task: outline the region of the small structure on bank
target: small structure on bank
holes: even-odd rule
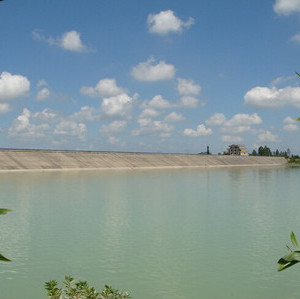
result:
[[[248,151],[245,146],[241,145],[235,145],[233,144],[229,146],[228,150],[228,154],[231,155],[236,155],[247,156],[249,155]]]

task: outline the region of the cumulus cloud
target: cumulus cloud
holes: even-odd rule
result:
[[[167,65],[164,61],[160,61],[160,62],[155,64],[155,58],[151,58],[146,61],[147,62],[142,62],[132,68],[131,74],[136,80],[143,81],[154,81],[167,80],[172,79],[175,75],[175,69],[174,65],[168,64]]]
[[[242,138],[238,136],[225,135],[224,134],[221,138],[222,141],[228,143],[239,143],[243,141],[243,139]]]
[[[130,97],[126,94],[121,94],[113,97],[105,98],[104,98],[101,105],[101,109],[104,114],[105,115],[109,117],[114,117],[131,118],[131,111],[133,103],[133,98]]]
[[[217,126],[219,126],[225,123],[226,119],[225,115],[222,113],[216,113],[213,115],[207,120],[204,122],[208,125]]]
[[[64,120],[66,121],[61,121],[60,123],[56,125],[54,132],[54,134],[69,137],[74,137],[84,141],[87,130],[86,125],[82,123],[78,123],[74,121]]]
[[[101,109],[98,109],[91,106],[82,106],[79,111],[76,112],[68,118],[70,118],[70,120],[81,122],[91,122],[96,121],[101,119]]]
[[[47,124],[36,125],[31,123],[32,115],[32,114],[28,109],[24,108],[22,114],[17,117],[13,122],[11,127],[9,128],[8,133],[10,137],[29,138],[36,138],[45,137],[47,132],[50,128],[51,127]]]
[[[250,90],[245,94],[244,99],[244,104],[258,108],[269,108],[273,109],[280,108],[286,105],[290,105],[295,107],[300,108],[300,87],[287,87],[279,89],[275,87],[270,88],[266,87],[255,87]]]
[[[147,20],[148,28],[150,33],[152,33],[160,35],[166,35],[172,33],[181,33],[185,28],[189,29],[192,24],[194,24],[194,19],[190,17],[186,22],[182,21],[181,19],[176,16],[172,10],[168,10],[164,11],[159,12],[161,13],[155,14],[149,14]]]
[[[145,108],[141,113],[139,117],[142,118],[148,118],[157,117],[160,113],[156,110],[152,108]]]
[[[283,120],[284,123],[291,124],[297,123],[297,121],[291,117],[289,116],[287,117]]]
[[[280,84],[286,83],[286,82],[294,79],[296,77],[294,76],[290,76],[286,77],[279,77],[273,80],[270,84],[272,87],[276,86]]]
[[[25,76],[19,75],[12,75],[11,73],[7,72],[2,72],[0,76],[0,100],[1,102],[5,102],[11,100],[25,96],[29,91],[30,89],[30,82]]]
[[[185,96],[181,98],[177,106],[180,108],[195,108],[200,105],[199,100],[196,98],[192,96]]]
[[[300,43],[300,33],[299,33],[295,35],[291,38],[291,41],[296,41],[294,42]]]
[[[50,95],[51,94],[49,89],[45,87],[46,88],[44,88],[38,92],[36,96],[36,100],[41,101],[47,99]]]
[[[36,112],[32,114],[32,118],[37,121],[42,122],[47,122],[45,123],[54,122],[59,121],[60,117],[57,112],[56,112],[49,108],[46,108],[40,112]]]
[[[165,122],[176,122],[185,120],[185,117],[181,114],[175,112],[171,112],[171,113],[167,115],[164,119]]]
[[[165,99],[160,95],[156,95],[147,103],[149,107],[157,109],[165,109],[173,107],[173,106],[169,101]]]
[[[5,103],[0,103],[0,114],[4,114],[7,113],[11,111],[11,108],[9,104]]]
[[[105,134],[112,134],[121,132],[126,128],[127,124],[127,122],[125,121],[116,120],[107,125],[103,125],[99,130],[100,133]]]
[[[295,13],[299,13],[300,11],[300,0],[276,0],[276,1],[273,7],[275,12],[280,15],[289,15],[295,12]]]
[[[229,120],[224,124],[227,126],[239,126],[256,125],[261,124],[262,122],[261,118],[259,117],[257,113],[251,114],[253,115],[246,114],[240,113],[242,114],[237,114],[235,115]]]
[[[212,134],[212,129],[204,127],[206,126],[202,124],[201,124],[199,125],[198,125],[196,130],[195,130],[188,128],[183,131],[183,135],[191,137],[206,136],[208,136]]]
[[[179,94],[182,95],[199,95],[201,90],[201,87],[192,80],[190,79],[183,79],[179,78],[177,79],[178,83],[177,88]]]
[[[137,129],[132,131],[131,133],[133,136],[148,135],[157,135],[161,137],[170,137],[170,132],[174,130],[174,127],[165,122],[156,120],[156,121],[151,120],[153,119],[147,118],[141,118],[137,121],[139,122],[140,128]]]
[[[289,116],[287,117],[282,121],[287,125],[284,125],[283,130],[288,131],[298,131],[299,128],[297,124],[298,122],[294,119]]]
[[[95,87],[90,87],[84,86],[80,88],[81,93],[87,95],[91,97],[109,97],[116,96],[120,94],[125,93],[125,90],[122,88],[117,86],[115,79],[105,78],[106,79],[99,80],[99,81]]]
[[[125,142],[123,142],[119,139],[114,136],[109,136],[107,142],[110,144],[121,146],[125,146]]]
[[[61,37],[54,38],[52,37],[45,37],[40,31],[36,30],[32,32],[32,35],[35,40],[39,40],[47,43],[50,45],[55,45],[67,50],[75,52],[84,52],[88,51],[88,48],[83,44],[81,40],[80,33],[74,30],[63,33]]]
[[[259,133],[258,138],[258,142],[277,142],[278,140],[278,136],[274,134],[273,135],[270,131],[266,130],[263,130]]]
[[[284,126],[283,129],[283,130],[292,132],[300,130],[299,129],[299,127],[295,124],[288,124]]]
[[[38,88],[45,86],[48,86],[48,83],[43,79],[41,79],[41,81],[40,79],[36,85],[37,89]]]
[[[226,132],[230,134],[238,134],[243,133],[249,131],[251,131],[251,126],[254,125],[258,125],[262,123],[262,121],[258,114],[256,113],[250,115],[248,114],[242,114],[244,113],[234,115],[231,119],[227,120],[223,113],[217,113],[212,116],[206,121],[204,122],[208,125],[217,126],[222,126],[221,129],[222,132]]]

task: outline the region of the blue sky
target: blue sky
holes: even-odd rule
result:
[[[300,78],[295,77],[295,71],[300,71],[300,0],[215,0],[167,0],[161,1],[113,0],[65,1],[51,0],[6,0],[0,3],[1,35],[0,53],[0,147],[129,151],[198,153],[205,151],[208,144],[213,153],[221,153],[232,143],[243,144],[251,151],[261,145],[268,145],[272,150],[290,148],[293,154],[300,154],[299,124],[294,120],[300,116]]]

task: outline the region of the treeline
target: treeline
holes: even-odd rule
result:
[[[268,147],[266,145],[264,146],[260,146],[257,151],[255,150],[254,149],[250,155],[255,156],[271,156],[282,157],[289,158],[293,156],[294,157],[296,156],[291,155],[291,152],[289,148],[285,151],[280,151],[277,149],[274,151],[273,151]]]

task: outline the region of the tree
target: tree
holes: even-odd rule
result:
[[[271,152],[270,148],[265,145],[264,147],[262,146],[259,147],[258,151],[258,155],[263,156],[272,156],[272,152]]]

